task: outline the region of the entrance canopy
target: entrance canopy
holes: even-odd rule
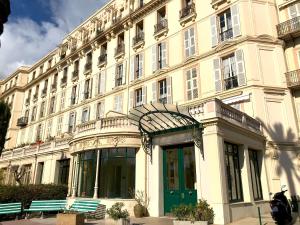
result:
[[[172,132],[190,129],[194,130],[193,131],[193,136],[195,143],[197,147],[202,148],[202,124],[192,117],[189,111],[189,108],[171,104],[157,103],[151,103],[149,104],[145,104],[134,108],[130,110],[129,114],[129,118],[132,124],[136,125],[139,129],[142,137],[142,144],[145,152],[152,157],[152,138],[158,135],[164,134],[168,132]]]

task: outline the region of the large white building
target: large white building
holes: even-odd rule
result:
[[[108,207],[117,201],[123,201],[131,212],[135,203],[130,194],[130,190],[143,191],[150,199],[149,211],[151,216],[162,216],[168,214],[174,205],[194,203],[201,198],[206,199],[216,212],[214,224],[225,224],[244,217],[257,215],[257,205],[265,212],[269,211],[269,193],[278,191],[282,185],[287,185],[289,195],[299,195],[300,177],[299,127],[296,86],[287,81],[285,73],[291,69],[299,69],[298,60],[294,45],[290,44],[291,40],[297,43],[300,30],[298,12],[300,8],[297,1],[277,2],[273,0],[203,0],[148,0],[142,1],[115,0],[109,2],[68,35],[58,47],[30,67],[22,67],[1,82],[0,98],[11,105],[12,117],[7,136],[8,140],[0,160],[3,183],[14,183],[12,171],[22,165],[24,169],[23,183],[67,183],[69,188],[68,198],[98,198]],[[289,34],[282,36],[280,26],[290,15],[295,21]],[[286,8],[297,13],[284,16]]]

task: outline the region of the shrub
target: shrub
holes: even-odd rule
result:
[[[107,210],[107,214],[114,220],[123,219],[121,218],[127,219],[129,216],[129,214],[127,210],[122,210],[122,208],[124,205],[124,203],[120,202],[116,202],[111,208]]]
[[[193,219],[192,217],[193,215],[193,210],[194,206],[190,205],[186,205],[182,204],[178,206],[173,208],[172,211],[173,214],[176,218],[176,220],[185,221],[189,221]]]
[[[0,203],[6,203],[21,202],[23,206],[23,207],[28,208],[33,200],[47,200],[56,199],[54,200],[66,199],[68,189],[66,185],[40,184],[42,185],[32,185],[14,186],[0,185]]]

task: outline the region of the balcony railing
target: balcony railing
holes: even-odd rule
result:
[[[195,5],[193,2],[192,4],[187,6],[181,10],[180,9],[179,16],[180,16],[180,20],[192,15],[195,14]]]
[[[61,80],[61,86],[64,86],[67,82],[67,77],[63,77]]]
[[[17,126],[22,127],[26,126],[28,123],[28,117],[20,117],[17,121]]]
[[[119,44],[115,50],[115,57],[121,55],[121,54],[125,54],[125,44],[121,43],[123,44]]]
[[[219,34],[220,36],[220,40],[221,42],[225,41],[229,39],[232,39],[233,37],[233,29],[231,28],[229,29],[228,29],[224,31]]]
[[[163,19],[160,21],[155,25],[154,26],[154,34],[157,34],[161,32],[162,31],[166,30],[168,27],[168,23],[167,19]]]
[[[36,101],[38,98],[38,94],[36,92],[33,96],[33,101]]]
[[[57,86],[57,83],[56,82],[51,85],[51,89],[52,91],[56,90]]]
[[[27,106],[30,102],[30,98],[27,98],[25,101],[25,102]]]
[[[144,41],[144,32],[140,31],[142,32],[136,33],[138,34],[134,37],[133,38],[133,46],[135,46],[139,43],[145,42]]]
[[[78,78],[79,71],[78,70],[74,70],[72,73],[72,80],[74,80]]]
[[[292,71],[286,73],[287,85],[290,88],[300,87],[300,69]]]
[[[101,124],[100,129],[111,128],[119,128],[121,127],[130,125],[130,123],[127,117],[122,117],[122,116],[120,117],[115,117],[105,118],[101,119]]]
[[[278,38],[284,38],[289,36],[290,35],[295,37],[300,36],[300,16],[299,16],[277,25]]]
[[[224,81],[224,86],[225,90],[228,90],[233,88],[238,87],[238,80],[237,76],[230,76],[232,77],[225,78]]]
[[[46,95],[47,91],[47,88],[45,88],[42,90],[42,94],[43,96]]]
[[[107,63],[107,54],[105,53],[103,54],[101,54],[98,58],[98,64],[99,66]]]
[[[91,72],[92,66],[92,62],[87,62],[85,65],[85,73],[89,72],[90,70]]]

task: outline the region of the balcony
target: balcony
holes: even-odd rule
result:
[[[25,104],[28,105],[30,104],[30,98],[28,98],[25,100]]]
[[[51,91],[55,91],[57,87],[57,83],[56,82],[52,84],[51,87]]]
[[[219,34],[219,40],[222,42],[233,38],[233,29],[231,28],[229,29],[228,29],[224,31]]]
[[[92,68],[92,62],[88,62],[85,64],[84,73],[86,74],[91,72]]]
[[[47,93],[47,88],[44,88],[42,91],[42,96],[45,96]]]
[[[38,94],[36,92],[33,96],[33,100],[34,102],[37,101],[38,97]]]
[[[123,57],[125,54],[125,45],[126,44],[123,43],[119,44],[115,50],[115,57],[116,59],[119,58]]]
[[[88,92],[84,92],[84,100],[88,99],[90,97],[90,93]]]
[[[106,65],[107,63],[107,54],[105,53],[103,54],[101,54],[98,58],[98,66],[101,67]]]
[[[286,41],[291,40],[295,38],[300,37],[300,16],[284,22],[277,25],[277,29],[278,37]]]
[[[28,123],[28,117],[20,117],[17,121],[17,126],[21,127],[25,127]]]
[[[137,34],[133,39],[133,49],[135,50],[139,48],[144,46],[145,41],[144,40],[144,32],[140,31],[142,32],[137,33]]]
[[[288,72],[284,75],[286,75],[287,82],[287,86],[292,89],[296,89],[300,88],[300,69],[299,69],[292,71]]]
[[[190,21],[195,21],[197,15],[196,12],[195,5],[193,2],[192,4],[187,6],[181,10],[179,12],[179,21],[182,26],[185,26],[186,23]]]
[[[74,81],[78,79],[79,70],[78,72],[78,70],[74,70],[72,73],[72,81]]]
[[[62,79],[61,77],[61,87],[65,86],[67,82],[67,78],[65,75]]]
[[[168,32],[168,23],[167,19],[163,19],[160,21],[155,25],[154,26],[154,35],[157,40],[160,36],[166,35],[164,36],[166,36]]]

